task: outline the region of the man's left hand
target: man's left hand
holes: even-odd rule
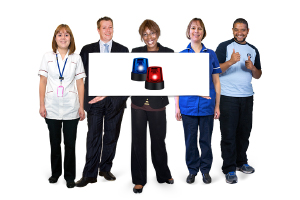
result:
[[[250,59],[250,56],[248,56],[248,60],[245,61],[245,64],[246,68],[252,71],[254,68],[255,67]]]

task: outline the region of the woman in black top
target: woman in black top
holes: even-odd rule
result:
[[[157,181],[160,183],[174,184],[167,162],[167,154],[164,140],[166,136],[166,115],[165,106],[169,104],[168,97],[166,96],[131,96],[132,104],[131,103],[132,128],[132,140],[131,163],[132,182],[136,185],[133,189],[134,193],[141,193],[143,188],[147,181],[146,166],[146,137],[147,121],[149,122],[149,126],[151,139],[151,154],[154,167],[156,171]],[[145,46],[132,49],[132,52],[174,52],[173,50],[156,43],[160,35],[160,30],[158,25],[153,20],[146,20],[140,25],[139,32],[141,36],[141,40],[145,42]]]

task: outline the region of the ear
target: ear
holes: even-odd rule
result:
[[[97,31],[100,35],[100,31],[97,27]]]

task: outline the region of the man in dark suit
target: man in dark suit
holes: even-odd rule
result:
[[[98,167],[100,170],[99,175],[104,177],[105,179],[113,181],[117,178],[110,172],[112,165],[112,161],[115,155],[117,141],[119,136],[124,109],[126,106],[126,101],[128,97],[118,96],[89,96],[88,90],[89,78],[89,53],[100,52],[100,53],[121,52],[125,53],[129,52],[127,47],[113,41],[112,42],[113,32],[113,22],[111,18],[107,17],[102,17],[97,22],[97,29],[101,39],[95,43],[89,44],[83,47],[80,53],[84,66],[87,77],[85,81],[84,108],[87,113],[88,130],[87,137],[87,144],[86,163],[83,172],[82,178],[76,182],[76,187],[84,187],[89,183],[93,183],[97,182]],[[103,119],[104,117],[104,130],[105,134],[103,136],[103,150],[102,147],[102,139]],[[101,162],[99,161],[101,156]]]

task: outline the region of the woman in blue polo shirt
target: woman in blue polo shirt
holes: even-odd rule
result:
[[[209,53],[209,76],[210,97],[192,96],[185,96],[175,97],[176,111],[175,117],[179,122],[182,118],[185,136],[186,152],[186,162],[189,172],[187,179],[187,183],[193,183],[199,170],[201,171],[204,183],[210,183],[211,179],[209,172],[211,168],[212,161],[211,138],[213,127],[213,119],[218,119],[220,115],[219,105],[220,99],[220,92],[221,88],[219,78],[219,74],[221,71],[218,60],[214,51],[206,48],[202,43],[202,41],[206,35],[205,27],[201,19],[197,18],[193,18],[190,22],[187,28],[186,33],[187,38],[191,40],[191,42],[186,49],[179,53]],[[201,155],[200,157],[197,145],[197,136],[198,126],[200,131],[200,137],[199,142],[201,150]]]

